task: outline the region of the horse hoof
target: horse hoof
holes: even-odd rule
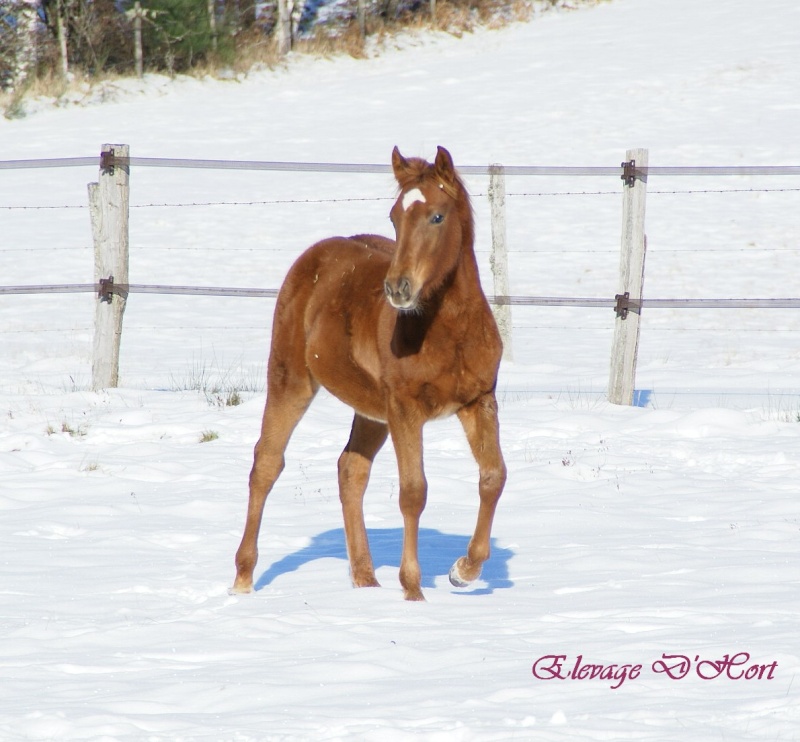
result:
[[[463,588],[469,586],[477,577],[470,579],[466,578],[462,572],[459,566],[463,559],[463,556],[453,564],[449,573],[449,582],[455,587]]]
[[[239,595],[250,594],[254,592],[252,583],[243,583],[235,582],[233,586],[228,589],[228,595]]]

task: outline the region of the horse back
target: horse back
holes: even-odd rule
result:
[[[368,235],[356,235],[349,238],[352,241],[363,244],[370,249],[380,252],[390,257],[394,255],[396,248],[396,241],[382,236],[366,234]]]

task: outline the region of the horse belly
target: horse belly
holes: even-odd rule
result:
[[[425,418],[429,420],[445,418],[457,413],[461,408],[469,404],[487,391],[477,380],[466,380],[450,374],[443,374],[434,380],[400,385],[398,389],[405,397],[414,399]]]
[[[309,343],[306,358],[307,365],[313,377],[332,394],[363,416],[380,421],[386,421],[386,404],[379,380],[351,358],[347,353],[337,349],[333,349],[327,344],[323,347],[317,343]]]
[[[377,349],[377,321],[384,302],[382,285],[385,264],[360,246],[354,249],[348,245],[333,252],[324,262],[307,309],[306,346],[306,363],[313,377],[332,394],[364,416],[381,421],[386,420],[386,408]]]

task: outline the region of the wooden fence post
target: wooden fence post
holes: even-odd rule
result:
[[[644,149],[627,150],[624,168],[622,237],[621,244],[619,292],[617,296],[616,316],[608,394],[609,402],[621,405],[632,405],[633,400],[640,327],[640,322],[646,246],[645,228],[646,174],[638,171],[648,166],[648,150]]]
[[[95,281],[99,287],[96,302],[92,373],[92,386],[94,390],[117,387],[119,376],[119,355],[123,315],[126,303],[126,294],[111,291],[109,281],[113,284],[128,284],[129,244],[128,238],[129,210],[129,166],[117,164],[120,158],[129,158],[129,145],[105,145],[102,148],[99,182],[88,184],[89,202],[95,253]]]
[[[494,279],[494,293],[496,297],[508,297],[510,294],[508,272],[508,264],[506,236],[505,195],[505,175],[503,165],[490,165],[489,172],[490,176],[489,197],[491,216],[492,248],[490,262]],[[511,305],[506,303],[493,305],[493,311],[503,343],[503,360],[513,360]]]

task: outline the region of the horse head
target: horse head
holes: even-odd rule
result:
[[[396,234],[396,250],[385,279],[384,286],[387,299],[394,308],[403,311],[414,311],[445,282],[457,267],[464,241],[472,239],[472,218],[467,193],[455,170],[450,153],[440,146],[433,164],[417,158],[404,158],[395,146],[392,155],[392,166],[399,188],[399,195],[390,213]]]

